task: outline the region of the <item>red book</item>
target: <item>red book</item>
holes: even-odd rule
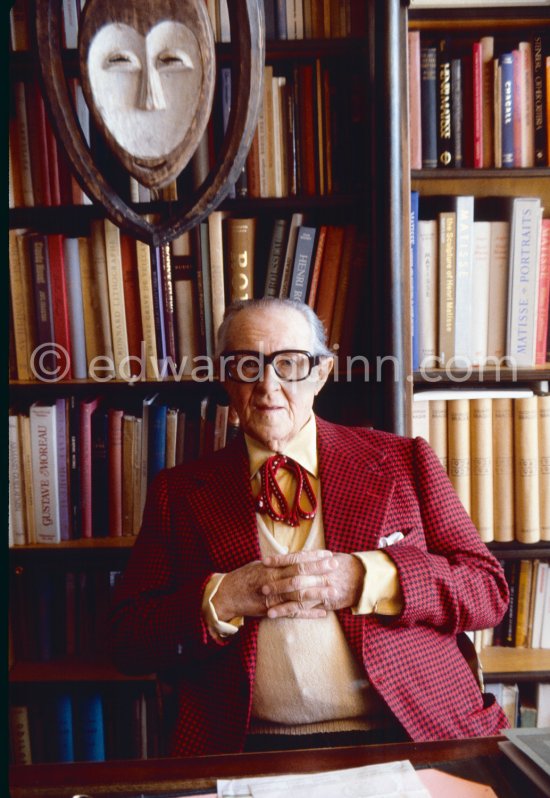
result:
[[[110,408],[108,412],[108,461],[109,483],[108,496],[109,518],[109,536],[113,537],[122,536],[122,426],[123,410]]]
[[[550,288],[550,219],[543,219],[541,229],[541,238],[538,293],[536,330],[536,346],[535,365],[544,365],[547,361],[547,341],[549,318]]]
[[[68,366],[68,370],[64,378],[70,380],[72,376],[71,361],[71,344],[68,306],[63,244],[63,236],[59,234],[50,234],[47,238],[50,274],[54,335],[56,344],[62,346],[68,354],[67,363],[58,361],[60,367]]]
[[[141,318],[141,307],[137,266],[137,260],[136,241],[127,234],[121,232],[120,241],[125,310],[129,355],[137,358],[141,358],[141,342],[143,338]],[[130,360],[130,373],[137,376],[142,369],[138,360]]]
[[[61,203],[61,191],[59,169],[58,144],[49,119],[46,113],[45,116],[46,142],[48,172],[50,196],[50,201],[52,206],[59,206]]]
[[[25,85],[25,99],[29,132],[29,143],[31,162],[31,169],[35,199],[35,205],[51,206],[50,178],[49,174],[45,108],[43,98],[37,80]]]
[[[344,239],[344,227],[328,225],[327,234],[322,262],[315,310],[329,333],[331,328],[336,296],[338,289],[338,284]]]
[[[98,398],[88,400],[81,400],[80,405],[80,502],[81,536],[85,538],[91,538],[93,533],[92,524],[92,438],[91,423],[92,415],[98,405]]]
[[[472,62],[473,112],[472,116],[473,128],[473,164],[474,168],[483,168],[483,72],[482,47],[480,42],[474,42],[472,46]]]

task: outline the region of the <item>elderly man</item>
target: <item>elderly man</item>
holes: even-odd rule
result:
[[[406,739],[421,740],[494,734],[508,724],[499,706],[481,692],[455,641],[458,632],[497,625],[507,607],[508,589],[501,568],[480,539],[432,450],[422,438],[412,440],[383,432],[335,425],[313,415],[313,402],[333,367],[320,321],[307,306],[287,300],[262,299],[230,306],[219,332],[220,373],[243,432],[224,449],[200,461],[160,472],[150,489],[142,528],[116,597],[113,622],[115,660],[124,671],[169,673],[176,687],[172,754],[182,755]]]

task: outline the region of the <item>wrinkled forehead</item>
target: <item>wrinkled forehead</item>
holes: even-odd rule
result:
[[[111,0],[88,0],[84,9],[81,25],[81,48],[87,49],[91,40],[100,28],[109,23],[122,23],[134,29],[145,36],[152,27],[163,21],[174,21],[182,23],[192,31],[198,38],[203,40],[207,37],[205,29],[210,23],[206,4],[201,0],[146,0],[135,0],[131,3],[121,2],[115,3]]]
[[[233,318],[227,332],[227,340],[231,349],[247,349],[269,353],[273,351],[287,349],[309,349],[313,342],[312,330],[306,317],[296,308],[275,307],[243,309]]]

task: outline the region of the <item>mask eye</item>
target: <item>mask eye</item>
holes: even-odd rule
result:
[[[156,62],[157,69],[160,71],[179,71],[193,69],[193,64],[189,55],[182,50],[176,49],[162,51],[157,57]]]
[[[129,51],[118,50],[108,54],[103,64],[103,68],[106,70],[111,70],[127,72],[132,72],[141,69],[141,65],[135,54]]]

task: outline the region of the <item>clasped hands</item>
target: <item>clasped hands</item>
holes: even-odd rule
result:
[[[365,571],[359,559],[349,554],[331,552],[327,550],[314,550],[265,557],[262,561],[250,563],[225,575],[213,600],[218,618],[224,622],[236,617],[255,616],[266,616],[273,619],[283,617],[315,619],[325,617],[328,611],[356,606],[362,593]]]

